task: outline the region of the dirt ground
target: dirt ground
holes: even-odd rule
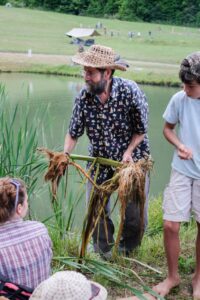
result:
[[[71,61],[69,56],[59,55],[36,54],[28,55],[28,53],[19,53],[5,52],[1,52],[0,55],[0,70],[5,71],[16,71],[22,68],[37,64],[42,65],[47,65],[54,66],[59,65],[70,64]]]
[[[40,54],[36,54],[32,53],[31,55],[27,53],[0,52],[0,71],[17,71],[32,65],[46,65],[53,66],[60,65],[71,64],[71,57],[66,55],[58,55]],[[131,61],[127,61],[130,65],[130,69],[140,70],[144,68],[151,69],[165,70],[165,73],[168,69],[169,71],[170,72],[176,72],[179,66],[174,64],[170,64],[154,62]]]

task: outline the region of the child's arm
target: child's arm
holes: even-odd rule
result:
[[[178,152],[178,156],[182,159],[187,159],[185,160],[192,159],[192,150],[188,148],[183,144],[182,144],[177,135],[175,131],[175,128],[176,124],[172,124],[167,122],[165,122],[164,129],[163,128],[163,133],[165,137],[170,143],[176,147]]]

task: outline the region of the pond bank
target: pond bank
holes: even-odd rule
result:
[[[33,73],[42,74],[59,75],[68,76],[81,77],[81,67],[72,65],[71,56],[59,55],[36,54],[5,52],[0,52],[0,72],[18,72]],[[180,82],[178,78],[178,70],[179,66],[174,64],[169,64],[157,62],[133,61],[129,61],[130,69],[126,73],[122,72],[117,72],[116,75],[124,77],[129,79],[134,80],[140,84],[146,84],[162,86],[167,86],[176,87],[180,85]]]

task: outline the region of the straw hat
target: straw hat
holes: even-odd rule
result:
[[[29,300],[89,300],[107,300],[107,292],[105,288],[99,284],[95,282],[89,281],[83,274],[73,271],[62,271],[56,273],[46,280],[39,284],[34,291]]]
[[[116,69],[124,71],[126,71],[128,64],[118,56],[116,55],[112,48],[100,45],[92,45],[88,50],[80,53],[72,57],[72,61],[83,66],[97,68],[103,68],[101,69],[107,68]]]

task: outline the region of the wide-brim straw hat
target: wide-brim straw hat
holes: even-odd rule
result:
[[[95,282],[89,280],[82,274],[78,272],[72,271],[62,271],[56,273],[46,280],[39,284],[34,291],[29,300],[107,300],[107,292],[105,288],[101,285]]]
[[[117,69],[122,71],[126,71],[128,64],[117,55],[115,53],[113,49],[112,48],[100,45],[93,45],[86,51],[80,52],[76,55],[72,57],[72,61],[77,64],[87,67],[90,67],[104,69],[108,68],[113,69]]]

